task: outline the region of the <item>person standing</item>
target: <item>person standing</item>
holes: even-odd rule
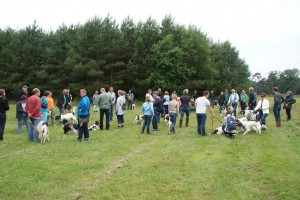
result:
[[[266,98],[266,94],[264,93],[261,94],[261,99],[258,103],[255,109],[253,110],[259,113],[256,116],[256,122],[261,121],[262,126],[262,130],[265,130],[266,128],[266,119],[269,113],[269,102]]]
[[[257,96],[256,91],[255,93],[253,87],[250,87],[249,90],[249,99],[248,104],[249,110],[254,110],[256,106],[257,102]]]
[[[165,110],[165,114],[169,114],[168,107],[170,101],[170,97],[168,91],[165,91],[164,95],[163,99],[164,97],[165,102],[163,103]]]
[[[153,105],[154,111],[154,115],[152,121],[153,128],[153,132],[156,133],[158,130],[158,124],[160,116],[161,108],[161,100],[159,96],[157,91],[156,90],[153,94],[154,101]]]
[[[127,95],[128,104],[128,108],[126,109],[130,110],[128,109],[132,110],[132,106],[134,97],[134,95],[130,89]]]
[[[20,101],[21,96],[23,96],[23,95],[27,97],[28,99],[28,87],[25,85],[24,84],[20,90],[19,90],[17,95],[16,102]]]
[[[229,99],[229,96],[228,89],[225,89],[224,91],[225,103],[226,107],[227,107]]]
[[[197,130],[199,135],[206,136],[205,126],[206,122],[206,117],[207,119],[206,113],[206,109],[207,107],[210,111],[213,118],[214,116],[214,114],[212,109],[210,105],[210,103],[208,99],[209,95],[209,93],[208,91],[204,91],[202,97],[198,97],[195,103],[196,108],[197,126]]]
[[[238,94],[237,94],[235,89],[232,89],[231,92],[232,92],[229,97],[229,104],[230,102],[234,110],[233,109],[233,113],[235,117],[237,116],[237,112],[236,112],[239,100],[239,98]]]
[[[98,91],[95,91],[95,92],[92,98],[93,102],[93,112],[98,112],[99,109],[98,104],[99,96]]]
[[[65,92],[65,96],[66,102],[64,106],[64,112],[66,113],[70,113],[72,109],[72,105],[71,107],[73,99],[73,98],[70,92],[70,89],[66,89]]]
[[[109,121],[112,121],[113,120],[113,116],[114,108],[116,100],[116,94],[114,93],[114,89],[113,87],[109,87],[108,95],[109,94],[111,98],[111,103],[109,107]]]
[[[246,109],[246,102],[248,101],[248,97],[246,93],[245,94],[245,90],[242,90],[242,94],[241,92],[240,97],[241,111],[242,111]]]
[[[82,141],[82,137],[84,134],[84,141],[88,141],[89,139],[89,134],[88,125],[90,114],[89,112],[90,108],[90,101],[88,97],[87,98],[87,93],[85,89],[80,89],[80,95],[81,99],[78,105],[78,125],[79,127],[78,132],[78,136],[77,141],[81,142]]]
[[[194,103],[198,97],[198,93],[196,89],[193,94],[193,95]]]
[[[5,96],[5,91],[4,89],[0,89],[0,141],[3,141],[4,137],[2,136],[4,136],[4,132],[6,123],[6,111],[10,110],[9,109],[9,105],[7,100]]]
[[[290,91],[288,91],[287,94],[286,99],[285,97],[283,109],[287,110],[286,111],[287,117],[287,121],[291,120],[291,115],[292,103],[293,105],[296,101],[294,97],[293,98],[293,93]]]
[[[285,100],[283,96],[278,92],[278,88],[273,86],[272,91],[274,95],[274,103],[273,110],[276,122],[276,127],[281,127],[281,120],[280,115],[281,105],[284,101]]]
[[[170,132],[175,133],[176,119],[178,115],[180,106],[178,101],[177,100],[177,96],[176,94],[172,94],[171,97],[172,99],[168,105],[169,115],[170,119],[172,123],[170,128]]]
[[[219,111],[221,114],[222,107],[224,109],[227,104],[225,102],[225,96],[223,92],[221,90],[219,98]]]
[[[180,98],[181,105],[180,106],[180,119],[179,128],[183,127],[182,126],[183,118],[184,118],[184,114],[186,114],[186,127],[188,127],[190,111],[190,96],[188,94],[188,89],[186,89],[183,91],[183,95]]]
[[[146,100],[143,104],[142,107],[142,111],[144,115],[144,122],[142,128],[141,134],[143,134],[146,127],[147,134],[150,134],[150,125],[152,117],[154,114],[153,104],[152,99],[153,99],[151,95],[147,94],[146,95]]]
[[[52,118],[51,119],[51,124],[55,127],[56,127],[55,122],[55,112],[54,101],[52,97],[52,92],[50,91],[48,91],[48,96],[47,94],[46,98],[48,102],[48,107],[49,113],[48,117]]]
[[[66,93],[66,89],[64,89],[60,95],[59,94],[58,99],[57,104],[56,104],[59,109],[60,115],[63,115],[65,111],[64,109],[66,104],[66,99],[65,95]]]
[[[27,96],[23,95],[22,97],[21,95],[20,101],[17,102],[16,107],[16,117],[18,121],[17,134],[20,134],[22,129],[22,124],[24,123],[26,126],[27,132],[28,130],[28,117],[26,112],[25,111],[26,104],[27,100]]]
[[[125,112],[124,110],[124,106],[126,106],[126,101],[124,96],[123,95],[123,91],[119,90],[118,92],[118,96],[116,104],[116,112],[118,123],[117,129],[118,128],[123,128],[124,126],[124,116]]]
[[[100,130],[103,130],[103,125],[104,115],[105,113],[106,123],[106,130],[109,130],[110,125],[109,121],[110,123],[109,115],[110,107],[112,103],[112,99],[110,94],[108,93],[106,93],[105,88],[101,88],[100,90],[101,94],[99,96],[98,105],[100,109]]]
[[[26,104],[25,111],[28,115],[29,119],[28,134],[28,141],[39,142],[38,137],[37,127],[39,123],[41,120],[41,99],[39,98],[40,94],[40,90],[38,88],[34,88],[32,92],[33,94],[33,95],[29,97]]]
[[[214,108],[215,96],[214,92],[215,91],[211,90],[209,97],[211,107]]]
[[[48,102],[46,98],[49,94],[49,91],[44,91],[44,95],[41,99],[41,104],[42,120],[43,122],[47,122],[48,114],[49,110],[48,109]]]

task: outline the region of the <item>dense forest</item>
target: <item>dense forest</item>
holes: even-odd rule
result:
[[[252,84],[262,90],[270,90],[270,86],[278,84],[274,78],[272,83],[259,79],[259,74],[255,77],[251,76],[248,66],[244,60],[240,58],[238,50],[228,41],[222,42],[215,42],[197,27],[176,24],[171,16],[167,16],[159,23],[150,17],[144,22],[135,23],[129,16],[119,25],[112,17],[108,16],[104,18],[93,17],[84,24],[70,25],[61,25],[56,31],[45,31],[39,27],[37,22],[17,31],[10,28],[0,31],[0,73],[1,79],[0,88],[6,89],[8,96],[13,99],[22,85],[26,84],[30,88],[39,87],[41,91],[50,90],[57,94],[64,88],[70,88],[74,94],[81,88],[86,88],[90,95],[101,87],[113,86],[117,89],[127,90],[131,89],[137,94],[144,94],[148,88],[174,91],[180,91],[184,88],[201,91],[205,89],[219,91],[225,88],[247,88]],[[280,78],[280,72],[272,72],[276,78]],[[296,73],[296,82],[299,81],[299,69]],[[300,89],[295,86],[294,90]]]

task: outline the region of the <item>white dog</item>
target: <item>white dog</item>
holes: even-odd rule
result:
[[[256,115],[253,110],[244,110],[243,113],[245,118],[249,121],[256,121]]]
[[[69,121],[70,120],[72,120],[76,122],[77,124],[78,122],[74,114],[72,113],[66,113],[66,114],[58,116],[55,117],[56,120],[60,120],[61,122],[65,119]]]
[[[136,115],[136,116],[133,123],[136,124],[137,124],[139,121],[142,125],[144,121],[144,115]]]
[[[167,113],[164,117],[164,120],[169,128],[170,128],[171,124],[172,124],[170,115],[168,114]]]
[[[223,130],[222,127],[219,127],[214,130],[214,134],[220,135],[223,134]]]
[[[37,127],[38,135],[38,137],[42,144],[43,141],[45,144],[46,138],[49,142],[49,134],[48,125],[47,121],[45,124],[43,121],[40,121]]]
[[[99,129],[99,125],[100,125],[99,121],[95,121],[92,125],[93,126],[90,126],[88,130],[91,131],[95,131]]]
[[[244,131],[243,135],[244,135],[251,131],[256,131],[259,135],[261,134],[261,130],[262,126],[261,126],[260,122],[252,121],[246,121],[240,122],[239,120],[235,121],[237,122],[237,126],[241,127],[241,129],[237,132]]]
[[[135,103],[132,103],[132,110],[135,110]]]

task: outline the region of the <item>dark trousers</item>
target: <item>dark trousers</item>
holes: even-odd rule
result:
[[[250,105],[249,106],[249,110],[254,110],[256,106],[256,102]]]
[[[152,120],[153,130],[156,131],[158,130],[158,121],[160,117],[160,113],[158,112],[154,112],[154,115]]]
[[[168,109],[168,105],[164,105],[165,113],[165,114],[169,114]]]
[[[286,108],[287,120],[291,120],[291,108]]]
[[[112,103],[109,108],[109,121],[112,121],[113,119],[114,106]]]
[[[190,112],[190,108],[188,107],[181,107],[180,110],[180,120],[183,120],[184,116],[184,114],[186,114],[186,118],[189,119]]]
[[[128,100],[128,108],[126,109],[131,110],[132,110],[132,106],[133,100]]]
[[[281,121],[280,114],[280,110],[282,109],[278,106],[275,106],[273,109],[274,114],[276,122],[279,121]]]
[[[100,109],[100,129],[103,130],[103,117],[105,113],[106,121],[106,129],[109,129],[110,126],[109,121],[109,109]]]
[[[0,113],[0,140],[3,140],[4,131],[6,122],[6,113]]]
[[[78,128],[79,126],[78,133],[78,138],[76,139],[81,140],[83,135],[84,135],[84,139],[86,140],[89,139],[89,135],[88,124],[88,120],[87,123],[81,124],[78,123]],[[86,118],[89,116],[87,115],[82,115],[78,117],[82,118]]]
[[[147,132],[147,134],[150,134],[150,124],[152,116],[150,115],[144,115],[144,122],[142,128],[142,132],[143,134],[146,126]]]
[[[242,111],[245,110],[246,106],[246,103],[242,101],[240,102],[241,106],[241,109]]]
[[[118,124],[123,124],[124,122],[124,115],[117,115],[117,118]]]
[[[197,128],[198,134],[206,135],[205,127],[206,119],[206,114],[204,113],[198,113],[196,114],[197,120]]]
[[[236,111],[237,109],[238,103],[232,103],[232,104],[234,111],[233,111],[235,118],[237,115]]]

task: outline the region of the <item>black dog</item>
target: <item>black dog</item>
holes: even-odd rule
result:
[[[69,123],[68,125],[68,120],[65,119],[61,122],[63,122],[63,126],[64,134],[65,136],[67,132],[72,131],[77,135],[78,133],[78,127],[79,129],[78,125],[74,124],[70,125]]]

